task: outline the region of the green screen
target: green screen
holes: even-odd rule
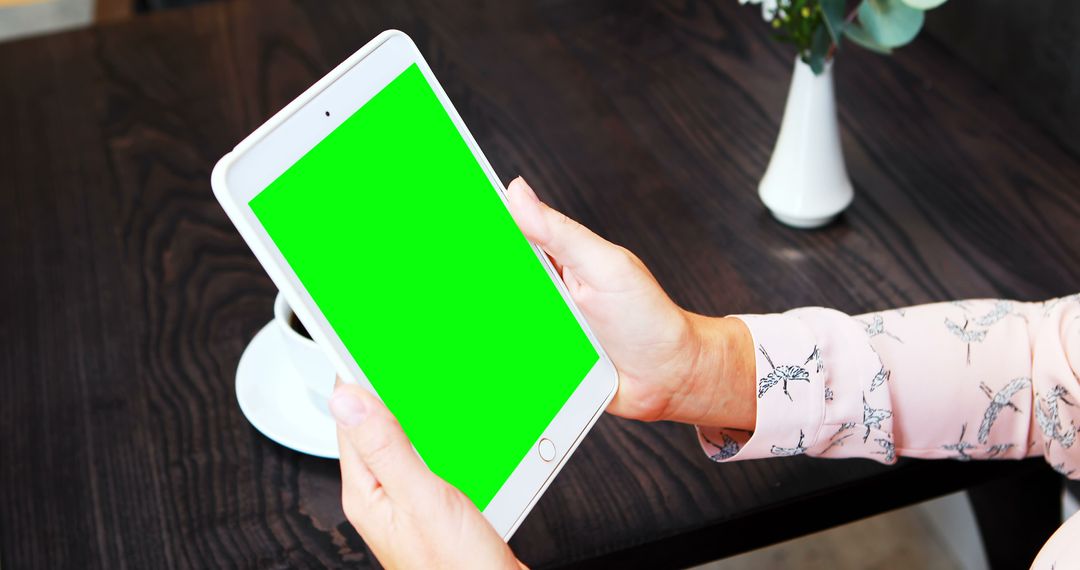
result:
[[[418,67],[413,64],[249,202],[251,208],[354,359],[398,420],[428,466],[484,509],[598,359],[597,354]]]

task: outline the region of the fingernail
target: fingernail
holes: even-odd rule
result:
[[[534,201],[534,202],[539,203],[538,197],[535,193],[531,187],[524,179],[524,178],[519,176],[515,181],[519,183],[522,187],[526,195]]]
[[[351,427],[359,425],[366,418],[366,410],[362,401],[354,395],[346,391],[335,391],[329,402],[329,407],[332,414],[339,424],[346,427]]]

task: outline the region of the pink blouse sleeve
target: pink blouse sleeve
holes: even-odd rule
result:
[[[1080,444],[1075,445],[1080,408],[1080,294],[1041,303],[977,300],[919,306],[853,317],[824,308],[806,308],[773,315],[740,316],[750,329],[757,352],[757,418],[754,432],[705,427],[697,428],[703,449],[716,461],[806,454],[828,458],[863,457],[893,464],[897,456],[958,459],[1011,459],[1041,455],[1063,475],[1080,478]]]

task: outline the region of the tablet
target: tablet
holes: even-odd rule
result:
[[[509,538],[614,396],[618,376],[544,253],[526,240],[507,211],[504,188],[413,42],[402,32],[388,31],[375,38],[247,137],[217,163],[211,178],[214,193],[252,251],[341,375],[372,390],[396,416],[422,459],[433,471],[467,495],[504,538]]]

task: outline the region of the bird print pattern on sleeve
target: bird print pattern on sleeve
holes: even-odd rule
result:
[[[757,348],[757,416],[755,432],[745,432],[701,427],[703,450],[714,460],[725,461],[799,455],[833,458],[862,457],[890,464],[903,457],[965,461],[1018,459],[1039,454],[1062,476],[1080,479],[1080,444],[1076,444],[1080,403],[1080,294],[1034,303],[1000,300],[973,300],[911,307],[852,317],[827,308],[802,308],[778,315],[742,315]],[[1073,542],[1078,545],[1075,567],[1080,568],[1080,525],[1077,521]]]
[[[891,463],[895,458],[895,447],[893,442],[886,438],[876,438],[875,441],[883,450],[872,452],[871,453],[885,456],[885,462]]]
[[[1052,465],[1052,468],[1060,474],[1064,475],[1066,477],[1070,477],[1075,471],[1075,469],[1066,469],[1064,462]]]
[[[1017,413],[1021,413],[1021,409],[1011,402],[1012,397],[1022,391],[1030,388],[1031,384],[1030,377],[1021,377],[1010,380],[1001,390],[996,393],[984,382],[980,383],[980,388],[991,401],[984,413],[977,436],[979,444],[986,444],[989,439],[991,429],[999,414],[1006,408]]]
[[[824,364],[820,348],[815,345],[813,351],[804,363],[804,366],[808,365],[812,360],[814,363],[814,367],[817,373],[822,373],[824,370]]]
[[[870,385],[870,391],[872,392],[883,385],[888,380],[891,375],[891,371],[885,369],[883,364],[880,369],[873,378]]]
[[[980,343],[985,339],[987,331],[983,329],[974,329],[969,330],[970,321],[965,320],[963,326],[959,325],[947,317],[944,322],[947,330],[966,345],[966,364],[971,365],[971,345],[974,343]]]
[[[843,446],[845,441],[853,435],[855,435],[852,430],[858,425],[855,421],[843,422],[830,437],[829,442],[822,454],[826,453],[830,450],[834,448]]]
[[[1070,426],[1068,430],[1064,429],[1058,406],[1062,403],[1071,407],[1076,405],[1067,398],[1067,391],[1062,385],[1055,385],[1046,396],[1036,396],[1035,419],[1045,438],[1045,445],[1048,451],[1052,443],[1057,442],[1062,448],[1069,449],[1075,441],[1076,431],[1075,425],[1070,419]]]
[[[1080,414],[1080,379],[1070,370],[1065,377],[1076,379],[1071,385],[1047,384],[1033,375],[1032,335],[1041,330],[1057,332],[1061,323],[1071,323],[1072,334],[1080,339],[1080,294],[1035,304],[1003,300],[975,300],[913,307],[851,317],[825,309],[801,309],[782,315],[756,316],[747,320],[759,355],[756,394],[760,398],[758,432],[767,432],[767,440],[754,444],[754,432],[745,435],[718,429],[703,446],[719,460],[774,456],[790,451],[829,457],[866,457],[889,463],[901,456],[959,459],[1018,459],[1034,453],[1055,454],[1053,464],[1080,475],[1080,445],[1075,445]],[[896,418],[892,402],[899,394],[916,416]],[[862,335],[842,333],[845,317]],[[1055,335],[1049,341],[1060,350],[1070,344]],[[1080,362],[1079,355],[1058,362]],[[901,446],[893,433],[902,430]],[[1038,428],[1030,439],[1029,424]],[[839,355],[847,361],[829,363]],[[924,403],[923,412],[912,401]]]
[[[994,459],[1009,451],[1015,447],[1015,444],[1011,443],[1004,443],[1000,444],[995,444],[988,447],[984,459]]]
[[[737,454],[741,447],[737,441],[726,433],[721,433],[722,443],[717,443],[703,434],[702,438],[716,450],[710,454],[710,458],[714,461],[723,461],[732,458]]]
[[[971,321],[976,325],[982,327],[988,327],[993,325],[1008,315],[1012,313],[1012,303],[1008,301],[997,301],[989,312],[976,317]]]
[[[783,447],[775,445],[772,445],[770,449],[771,454],[775,456],[790,456],[799,455],[804,453],[808,450],[804,445],[805,436],[802,430],[800,430],[798,442],[796,443],[794,447]]]
[[[786,365],[776,366],[763,346],[759,346],[759,350],[772,368],[764,377],[760,378],[758,388],[758,399],[763,398],[768,390],[781,383],[784,395],[793,401],[788,389],[788,382],[800,381],[810,382],[810,374],[804,366],[812,360],[817,352],[817,346],[802,365]]]
[[[903,341],[897,336],[885,328],[884,316],[875,314],[870,316],[870,320],[861,320],[865,327],[867,336],[871,338],[876,337],[880,335],[884,335],[898,342],[902,343]]]
[[[1027,318],[1021,313],[1014,311],[1014,302],[1002,300],[992,301],[988,307],[986,301],[961,301],[950,304],[960,310],[963,325],[947,316],[944,321],[946,330],[966,345],[965,358],[967,365],[971,364],[972,344],[982,344],[994,326],[1009,316],[1015,316],[1027,322]]]
[[[882,430],[882,422],[889,418],[891,418],[892,414],[891,410],[880,408],[874,408],[867,404],[865,393],[862,400],[863,406],[863,419],[862,424],[865,428],[865,433],[862,438],[864,443],[868,440],[872,429]]]
[[[967,428],[966,423],[961,426],[959,439],[954,443],[945,444],[940,447],[944,450],[955,453],[951,458],[961,461],[969,461],[972,457],[966,452],[977,447],[975,445],[965,440],[965,435]]]

